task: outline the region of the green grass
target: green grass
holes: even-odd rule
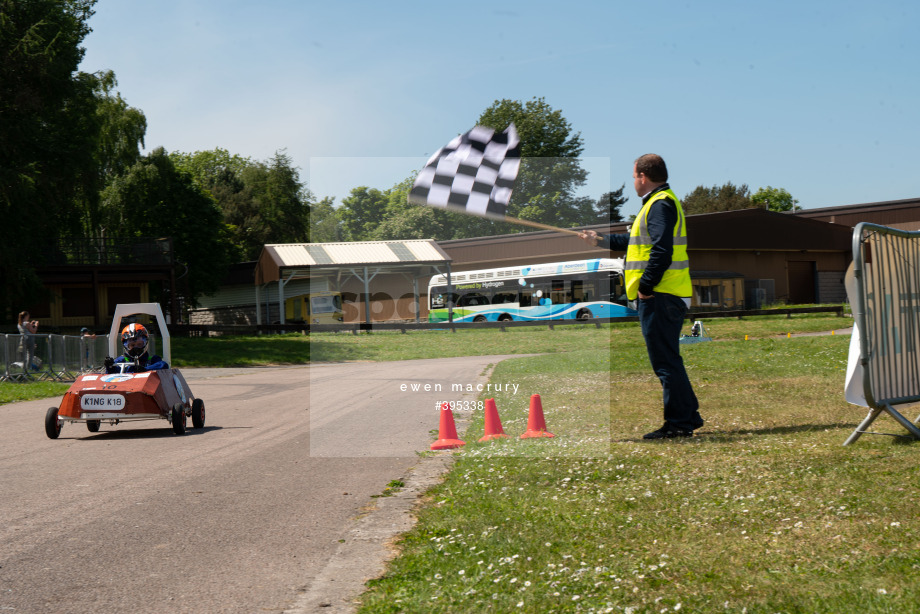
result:
[[[557,327],[553,332],[545,328],[510,328],[503,332],[494,329],[480,330],[463,330],[453,333],[442,330],[428,331],[414,331],[404,334],[393,331],[378,331],[371,334],[329,333],[306,335],[296,333],[270,336],[229,336],[205,338],[173,338],[172,343],[173,367],[236,367],[364,360],[384,361],[457,356],[570,352],[597,342],[599,333],[603,342],[608,330],[636,330],[636,323],[612,324],[597,330],[593,325]],[[740,320],[723,318],[706,320],[707,332],[717,339],[732,339],[786,334],[790,332],[825,331],[846,326],[851,320],[818,314],[800,314],[792,318],[761,316]],[[0,404],[37,398],[58,396],[68,389],[66,384],[44,382],[23,384],[0,382]]]
[[[285,335],[257,336],[224,336],[205,338],[198,337],[188,338],[173,338],[171,351],[174,367],[213,367],[218,368],[294,364],[307,364],[310,360],[310,337],[299,333],[290,333]]]
[[[370,583],[360,612],[809,612],[914,612],[920,599],[920,522],[915,508],[920,497],[916,444],[867,435],[848,448],[841,445],[866,412],[842,400],[849,336],[785,337],[801,319],[745,323],[748,332],[728,331],[726,341],[683,346],[682,351],[708,424],[691,440],[643,442],[640,435],[660,425],[660,385],[651,373],[638,330],[607,330],[592,348],[536,358],[513,359],[497,365],[492,381],[519,383],[522,389],[540,391],[551,439],[520,441],[527,410],[513,395],[498,395],[496,401],[508,439],[481,444],[482,418],[475,415],[450,475],[427,495],[417,526],[397,543],[401,553],[383,577]],[[904,432],[898,425],[879,419],[879,430]],[[713,321],[710,332],[717,337],[725,327]],[[834,317],[827,331],[846,323]]]
[[[0,405],[43,398],[62,396],[68,389],[70,385],[69,383],[43,381],[39,382],[34,381],[26,383],[0,382]]]
[[[468,446],[453,453],[457,461],[443,483],[430,490],[418,512],[419,523],[396,544],[401,553],[363,596],[363,612],[749,612],[914,612],[920,599],[920,534],[917,444],[867,434],[849,448],[841,445],[866,412],[842,400],[849,336],[785,337],[789,334],[845,328],[851,321],[834,317],[797,315],[792,318],[712,319],[705,323],[715,342],[683,346],[682,352],[708,424],[689,440],[644,443],[640,435],[660,425],[660,386],[650,371],[637,325],[496,331],[426,332],[175,340],[174,353],[188,363],[212,366],[304,362],[311,351],[314,360],[387,360],[473,354],[545,354],[506,360],[496,367],[491,381],[518,384],[522,394],[501,393],[495,399],[509,439],[480,444],[482,415],[474,414],[463,437]],[[540,392],[551,439],[520,440],[527,422],[527,395]],[[878,419],[876,430],[903,432],[892,420]],[[0,384],[0,395],[11,385],[20,390],[49,384]],[[381,495],[401,487],[393,481]]]
[[[330,333],[311,335],[311,358],[316,362],[359,360],[383,361],[480,355],[525,354],[565,352],[580,349],[606,335],[607,326],[598,330],[594,325],[570,325],[556,328],[552,330],[542,327],[507,328],[505,332],[495,329],[466,329],[452,333],[446,330],[412,331],[404,334],[394,331],[379,331],[369,335],[334,334]],[[612,327],[635,329],[636,323],[613,324]]]

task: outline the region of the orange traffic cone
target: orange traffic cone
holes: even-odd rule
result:
[[[489,441],[494,439],[510,437],[504,431],[498,413],[494,398],[485,399],[484,432],[484,436],[477,440],[480,442]]]
[[[527,431],[520,436],[523,438],[554,437],[554,435],[546,430],[546,425],[540,395],[536,394],[531,396],[530,405],[530,409],[528,419]]]
[[[443,403],[440,410],[439,431],[439,439],[431,445],[430,450],[441,450],[463,447],[466,443],[458,438],[452,411],[448,403]]]

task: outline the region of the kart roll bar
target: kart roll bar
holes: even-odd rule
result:
[[[159,303],[135,303],[133,304],[120,304],[116,307],[109,336],[109,356],[116,357],[120,355],[119,344],[121,337],[120,327],[122,318],[132,315],[150,315],[156,318],[162,341],[162,358],[168,365],[172,366],[170,337],[162,309]]]

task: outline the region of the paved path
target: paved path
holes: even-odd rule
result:
[[[407,512],[418,496],[445,469],[445,456],[422,459],[416,453],[428,449],[438,422],[435,401],[475,398],[448,392],[452,383],[475,384],[485,381],[489,366],[505,357],[471,357],[441,360],[321,365],[296,368],[220,370],[183,369],[194,393],[206,401],[207,425],[184,436],[173,435],[166,420],[107,426],[94,435],[78,424],[65,424],[60,440],[48,440],[43,429],[44,412],[58,399],[0,405],[0,519],[0,612],[144,613],[199,612],[344,612],[367,578],[379,574],[387,554],[385,540],[412,525]],[[397,478],[408,483],[397,497],[372,498]]]

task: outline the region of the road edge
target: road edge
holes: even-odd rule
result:
[[[411,529],[416,523],[415,511],[423,495],[433,486],[441,482],[453,464],[454,456],[449,450],[424,458],[408,469],[402,479],[405,485],[392,495],[377,497],[371,511],[358,518],[326,565],[299,594],[292,606],[283,610],[284,614],[311,614],[317,612],[343,614],[355,612],[360,604],[359,596],[366,590],[366,581],[383,575],[389,562],[399,554],[391,545],[393,539]]]
[[[361,604],[360,597],[367,589],[366,584],[369,580],[380,577],[385,573],[388,565],[399,553],[392,545],[395,538],[413,528],[417,521],[416,513],[426,492],[445,478],[455,461],[452,449],[439,452],[422,451],[419,462],[409,467],[401,479],[405,485],[392,495],[377,497],[369,512],[355,518],[354,524],[324,568],[301,590],[291,606],[283,610],[281,614],[353,614]],[[497,363],[510,358],[531,357],[535,354],[497,356],[480,373],[481,380],[489,382]],[[457,416],[458,432],[466,432],[471,417],[470,413],[464,412]]]

